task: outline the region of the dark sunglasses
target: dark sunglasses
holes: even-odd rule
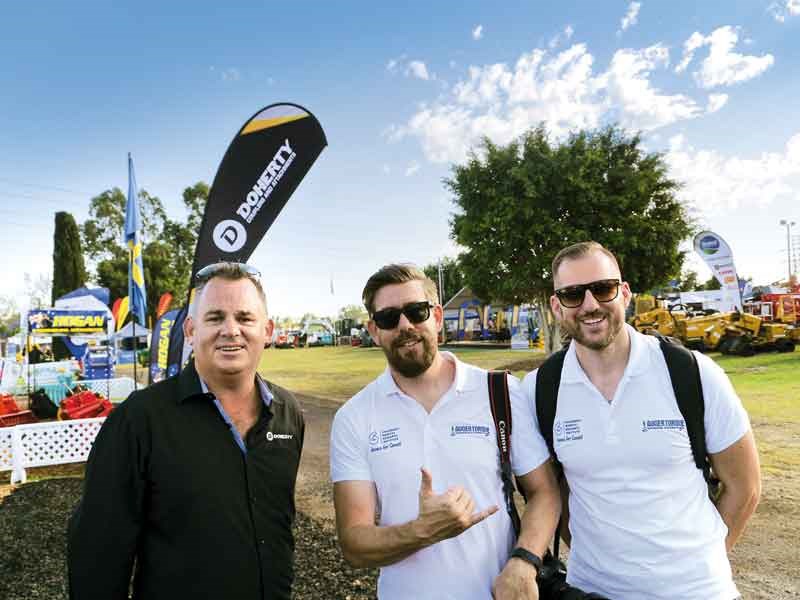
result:
[[[602,303],[607,303],[617,298],[621,282],[617,279],[606,279],[592,282],[587,284],[565,287],[555,291],[555,294],[562,306],[566,308],[577,308],[583,303],[586,290],[590,291],[595,300]]]
[[[372,318],[378,328],[383,329],[393,329],[398,326],[401,314],[405,316],[413,324],[418,324],[427,320],[430,316],[431,309],[434,305],[427,300],[418,302],[409,303],[400,308],[387,308],[373,313]]]
[[[261,274],[259,270],[252,266],[245,263],[231,262],[220,262],[206,265],[198,271],[195,276],[196,283],[200,283],[205,282],[222,272],[233,274],[239,273],[243,275],[254,279],[260,282],[261,278]]]

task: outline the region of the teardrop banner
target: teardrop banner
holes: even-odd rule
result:
[[[247,261],[290,197],[327,144],[326,137],[317,119],[305,109],[297,105],[284,103],[268,106],[257,113],[245,123],[230,145],[219,167],[211,189],[199,233],[192,271],[192,280],[199,269],[209,264],[222,261],[239,262]]]
[[[216,262],[247,262],[253,252],[291,196],[327,144],[326,136],[318,120],[306,108],[290,103],[281,103],[267,106],[248,119],[231,142],[220,164],[210,191],[199,232],[191,274],[190,290],[186,305],[174,319],[168,340],[160,340],[161,344],[167,343],[169,350],[167,376],[178,373],[188,357],[188,349],[183,342],[183,323],[192,297],[195,274],[203,267]],[[156,357],[151,352],[151,364]]]

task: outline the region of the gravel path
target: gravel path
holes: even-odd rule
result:
[[[65,559],[66,538],[65,533],[67,519],[80,497],[83,481],[78,478],[62,478],[34,482],[21,486],[3,500],[0,509],[0,596],[2,600],[59,600],[67,598]],[[301,600],[366,600],[375,597],[376,571],[353,570],[341,558],[332,524],[298,513],[295,527],[296,551],[294,598]]]

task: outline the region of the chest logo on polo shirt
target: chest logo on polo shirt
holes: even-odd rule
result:
[[[490,429],[488,426],[479,424],[459,423],[455,424],[452,424],[450,428],[450,437],[462,437],[466,436],[471,437],[488,437],[490,434]]]
[[[642,432],[645,432],[653,430],[676,430],[681,431],[685,429],[685,423],[684,419],[651,419],[642,421]]]
[[[567,442],[581,440],[583,439],[582,424],[582,419],[573,419],[563,421],[559,420],[555,422],[554,428],[555,438],[556,442],[562,443]]]
[[[272,431],[268,431],[265,436],[267,441],[280,440],[289,440],[293,439],[293,434],[272,433]]]
[[[378,452],[402,446],[402,442],[400,438],[399,427],[395,427],[379,431],[372,431],[368,436],[370,447],[370,452]]]

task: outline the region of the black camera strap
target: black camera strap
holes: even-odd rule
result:
[[[507,376],[508,371],[488,371],[488,384],[491,410],[495,426],[496,436],[500,459],[502,484],[505,498],[506,509],[512,522],[516,537],[520,537],[521,521],[514,500],[515,490],[527,501],[523,489],[515,484],[510,458],[511,446],[512,418]],[[549,550],[544,557],[546,565],[552,557],[558,557],[561,520],[560,518],[555,531],[552,555]]]
[[[514,527],[515,535],[519,536],[521,525],[520,517],[513,499],[515,488],[510,458],[511,444],[512,419],[507,377],[507,371],[488,371],[488,377],[490,406],[494,422],[500,458],[501,476],[507,511]]]

